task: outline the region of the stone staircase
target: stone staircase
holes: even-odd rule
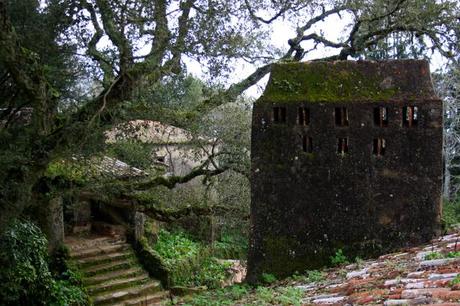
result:
[[[168,298],[168,292],[163,290],[159,281],[150,278],[147,272],[145,271],[137,260],[133,249],[123,238],[103,237],[92,237],[88,238],[72,237],[67,237],[66,243],[70,250],[71,260],[75,262],[83,275],[83,281],[94,305],[144,305],[159,305]]]

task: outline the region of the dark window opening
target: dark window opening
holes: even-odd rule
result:
[[[387,127],[388,125],[388,109],[385,107],[376,107],[378,108],[374,108],[374,122],[376,126],[383,127]]]
[[[313,151],[312,140],[312,138],[304,135],[302,138],[302,148],[303,152],[310,153],[314,152]]]
[[[377,156],[383,156],[385,153],[386,148],[386,144],[385,139],[381,138],[375,138],[373,142],[373,154]]]
[[[414,106],[405,106],[402,111],[403,119],[403,126],[408,127],[416,126],[418,123],[418,107]]]
[[[337,145],[337,153],[342,154],[347,154],[348,152],[348,138],[338,138]]]
[[[299,125],[301,125],[308,126],[310,123],[310,112],[308,108],[303,107],[299,107],[298,114],[298,121]]]
[[[348,126],[348,115],[347,108],[343,107],[338,107],[340,108],[335,108],[335,120],[336,126]]]
[[[274,107],[273,110],[273,122],[278,123],[285,123],[286,121],[286,108],[284,107]]]

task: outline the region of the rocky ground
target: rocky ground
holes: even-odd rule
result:
[[[265,290],[265,294],[280,295],[276,298],[260,296],[260,289],[251,289],[232,300],[228,292],[219,294],[228,297],[224,300],[211,303],[211,299],[219,299],[210,293],[183,302],[194,305],[222,305],[257,305],[262,304],[277,305],[317,305],[321,304],[340,305],[460,305],[460,230],[436,239],[429,244],[382,256],[378,259],[363,261],[317,272],[315,279],[300,276],[277,282],[269,287],[271,291]],[[280,298],[288,291],[295,290],[296,294],[284,299]]]
[[[460,252],[460,236],[458,232],[434,240],[431,244],[406,250],[405,251],[382,256],[376,260],[352,264],[339,269],[328,271],[325,281],[319,283],[301,284],[295,285],[306,293],[302,304],[334,304],[339,305],[354,304],[359,305],[372,304],[395,305],[416,305],[420,304],[443,305],[460,305]]]

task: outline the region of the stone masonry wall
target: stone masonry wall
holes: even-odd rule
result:
[[[329,257],[341,248],[349,258],[375,256],[392,249],[427,241],[439,232],[441,211],[442,160],[442,102],[434,96],[427,63],[422,61],[393,61],[389,62],[362,62],[306,63],[275,67],[265,93],[255,104],[253,114],[252,149],[252,198],[251,211],[252,233],[249,257],[248,281],[256,282],[262,273],[270,273],[284,277],[296,271],[321,267],[329,262]],[[302,76],[317,72],[322,76]]]

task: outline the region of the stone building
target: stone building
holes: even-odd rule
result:
[[[117,125],[105,132],[106,143],[111,144],[119,142],[123,145],[129,142],[135,142],[149,144],[151,149],[150,158],[153,168],[158,172],[157,176],[184,176],[207,160],[211,151],[217,150],[218,140],[194,135],[190,132],[181,128],[151,120],[131,120]],[[123,208],[119,208],[114,204],[100,203],[99,199],[100,195],[89,192],[81,192],[79,198],[72,204],[72,208],[65,216],[66,231],[70,234],[87,234],[92,232],[107,233],[113,232],[117,233],[122,232],[133,224],[141,224],[137,220],[144,220],[142,214]],[[168,205],[168,209],[178,209],[190,203],[181,201],[185,198],[215,200],[215,190],[204,185],[201,177],[197,177],[185,183],[177,184],[173,191],[161,186],[155,189],[159,205]],[[103,157],[95,157],[87,162],[91,168],[93,175],[122,180],[136,179],[150,176],[148,169],[139,169],[117,159],[105,156]],[[191,217],[189,218],[182,218],[184,223],[188,222],[193,224],[185,224],[200,233],[200,220]],[[75,162],[79,161],[74,157]]]
[[[436,235],[440,229],[442,172],[442,102],[435,96],[427,62],[416,60],[399,60],[381,62],[353,61],[293,63],[279,64],[273,67],[270,80],[263,95],[254,105],[252,139],[252,198],[251,209],[252,235],[249,255],[248,280],[255,283],[263,272],[284,276],[296,271],[321,267],[330,262],[330,256],[340,249],[348,258],[373,256],[389,250],[426,241]]]

